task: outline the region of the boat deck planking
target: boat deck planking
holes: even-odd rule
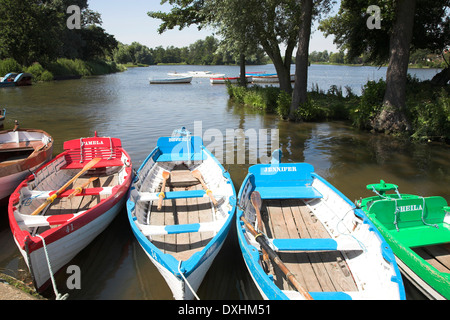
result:
[[[157,211],[157,201],[153,202],[150,208],[150,225],[169,225],[190,224],[206,222],[210,222],[213,220],[210,200],[206,197],[200,198],[174,199],[163,200],[161,211]],[[165,235],[151,236],[152,243],[160,249],[164,253],[173,255],[178,260],[187,260],[196,252],[201,251],[209,242],[214,236],[214,232],[195,232],[193,233],[171,234]],[[171,180],[165,188],[165,192],[178,191],[201,190],[202,186],[195,179],[195,184],[191,184],[192,180],[180,176],[181,179],[174,179],[173,175],[174,171],[172,171]],[[181,180],[189,181],[184,187],[180,186],[184,183]]]
[[[94,196],[76,196],[71,199],[67,197],[63,198],[57,198],[51,205],[45,214],[46,216],[55,215],[72,214],[81,211],[87,210],[98,204],[103,199],[108,197],[108,195],[96,195]],[[92,182],[87,188],[108,187],[112,187],[118,184],[119,180],[118,173],[114,173],[113,175],[103,176]],[[76,180],[74,184],[70,185],[67,189],[74,189],[82,185],[88,181],[92,177],[81,177]]]
[[[339,251],[325,251],[315,252],[296,251],[292,252],[278,252],[280,258],[286,266],[295,276],[300,283],[307,291],[316,292],[357,291],[357,288],[350,271],[345,261],[345,259]],[[295,238],[328,238],[330,237],[324,226],[314,215],[302,200],[264,200],[261,211],[265,234],[270,238],[278,238],[282,239]],[[272,270],[275,283],[281,290],[295,290],[286,279],[282,271],[273,263],[271,269]]]
[[[434,267],[441,272],[450,273],[450,243],[444,243],[446,244],[441,244],[421,247],[417,247],[412,249],[414,251],[421,257],[424,259]]]

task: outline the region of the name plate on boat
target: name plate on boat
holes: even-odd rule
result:
[[[169,138],[169,140],[167,141],[172,142],[177,142],[190,141],[190,138],[186,137],[175,137],[173,138]]]
[[[272,166],[268,166],[270,167],[265,167],[261,168],[261,173],[262,175],[267,174],[271,174],[281,172],[296,172],[298,168],[294,167],[288,167]]]

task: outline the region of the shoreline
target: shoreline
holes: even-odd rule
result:
[[[41,296],[32,288],[27,285],[21,281],[5,274],[0,273],[0,300],[48,300]]]

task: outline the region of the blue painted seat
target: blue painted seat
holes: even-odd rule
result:
[[[153,159],[157,162],[186,161],[201,161],[205,159],[205,156],[203,152],[203,142],[201,137],[195,136],[189,137],[163,137],[159,138],[157,143],[158,151],[155,155]]]
[[[253,166],[248,169],[251,174],[250,179],[256,191],[260,193],[262,199],[304,199],[323,198],[322,194],[313,187],[312,186],[313,178],[311,174],[315,171],[312,165],[305,163],[282,163],[262,165],[262,164]]]
[[[203,190],[190,190],[188,191],[175,191],[165,192],[164,194],[164,198],[165,200],[176,199],[199,198],[204,197],[207,193]],[[158,199],[160,194],[161,193],[140,192],[142,193],[138,193],[138,200],[136,201],[154,201]]]
[[[139,224],[139,227],[144,235],[149,236],[175,234],[193,233],[200,232],[216,232],[221,229],[222,224],[219,220],[215,222],[197,223],[190,224],[168,225],[145,225]]]
[[[341,292],[337,291],[339,292],[309,292],[309,293],[312,297],[315,300],[353,300],[351,296],[345,292]]]
[[[363,249],[356,240],[344,238],[344,239],[337,241],[333,239],[327,238],[314,238],[310,239],[274,239],[270,241],[275,247],[277,251],[333,251],[337,250],[342,251],[348,251],[355,250],[359,251]]]
[[[321,198],[323,197],[321,193],[311,186],[294,186],[292,187],[257,187],[255,190],[259,192],[261,196],[261,199],[310,199]]]
[[[193,198],[198,198],[202,197],[207,193],[203,190],[192,190],[188,191],[176,191],[166,192],[165,194],[165,198],[163,199],[174,199]]]

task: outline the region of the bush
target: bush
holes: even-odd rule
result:
[[[227,91],[230,97],[239,103],[243,104],[271,113],[275,113],[277,109],[277,104],[278,96],[281,90],[276,87],[263,87],[255,85],[247,88],[240,86],[233,85],[229,83],[227,85]]]
[[[2,77],[9,73],[20,73],[23,69],[23,67],[13,59],[11,58],[7,58],[9,59],[0,60],[0,77]]]
[[[329,110],[325,107],[324,107],[318,102],[312,99],[308,99],[307,103],[304,103],[295,111],[294,116],[295,119],[309,122],[312,121],[319,121],[326,120],[329,116]]]
[[[350,116],[355,126],[361,129],[370,129],[372,120],[381,110],[386,87],[386,82],[381,79],[377,82],[373,81],[369,81],[363,88],[363,92],[358,105],[350,114]]]
[[[290,113],[290,109],[292,101],[292,96],[287,93],[283,91],[281,91],[278,96],[277,101],[277,113],[280,117],[285,119],[288,118],[288,117]]]
[[[437,140],[435,139],[450,141],[450,94],[444,89],[443,89],[433,98],[410,101],[408,107],[412,121],[413,128],[414,132],[412,136],[413,139],[421,141],[426,140]]]
[[[36,81],[49,81],[53,80],[53,74],[47,70],[44,69],[40,64],[36,62],[32,65],[26,69],[26,72],[33,74],[33,80]]]

